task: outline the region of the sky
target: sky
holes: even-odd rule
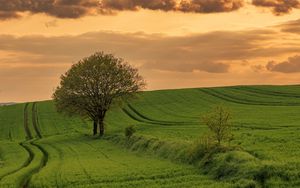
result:
[[[147,90],[198,87],[206,87],[236,85],[287,84],[300,84],[300,0],[0,0],[0,102],[19,102],[43,100],[48,100],[59,83],[60,76],[69,69],[71,65],[99,50],[112,54],[123,59],[139,69],[140,73],[145,79],[147,83]]]

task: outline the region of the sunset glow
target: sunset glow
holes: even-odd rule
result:
[[[48,10],[38,3],[33,5],[31,0],[14,1],[6,0],[0,0],[0,102],[44,100],[50,99],[54,89],[58,84],[60,76],[74,63],[96,51],[102,51],[113,54],[124,59],[138,68],[147,81],[147,90],[210,86],[235,85],[286,84],[300,84],[300,1],[259,0],[181,1],[166,0],[154,1],[139,1],[135,4],[129,0],[119,1],[103,1],[89,0],[69,1],[65,0],[49,1]]]

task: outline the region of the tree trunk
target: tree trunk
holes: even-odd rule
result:
[[[104,134],[104,122],[102,118],[99,122],[100,136],[103,136]]]
[[[94,120],[93,125],[93,135],[96,135],[97,133],[97,123],[98,125],[97,120]]]

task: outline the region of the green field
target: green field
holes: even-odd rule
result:
[[[66,117],[57,113],[52,101],[28,103],[0,107],[0,187],[223,187],[300,187],[300,86],[236,86],[232,87],[204,88],[172,90],[150,91],[140,93],[137,99],[120,107],[113,107],[108,113],[105,119],[106,133],[104,138],[92,137],[92,123],[83,119]],[[233,149],[194,160],[189,160],[189,151],[195,141],[207,134],[208,130],[199,118],[214,106],[220,104],[227,106],[233,114],[233,127],[234,139],[231,144]],[[133,138],[126,139],[123,132],[128,125],[134,125],[138,128]]]

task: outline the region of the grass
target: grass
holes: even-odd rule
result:
[[[50,153],[48,163],[37,175],[33,176],[31,183],[35,187],[41,187],[45,186],[56,187],[74,187],[79,186],[102,187],[113,186],[117,187],[124,186],[122,187],[142,186],[146,183],[150,186],[160,186],[165,184],[171,187],[179,187],[175,184],[180,182],[182,186],[201,185],[217,185],[221,183],[210,180],[205,176],[200,174],[194,167],[173,163],[167,160],[162,160],[151,156],[137,155],[128,151],[105,140],[101,140],[78,134],[72,134],[67,136],[62,135],[46,138],[38,142],[41,145]]]
[[[115,107],[110,110],[105,120],[106,130],[106,136],[102,139],[92,137],[92,123],[76,117],[70,118],[57,113],[52,101],[13,105],[0,107],[0,183],[0,187],[6,185],[13,187],[28,185],[32,187],[175,187],[300,187],[300,134],[300,86],[236,86],[232,87],[202,88],[175,90],[169,90],[142,92],[137,100],[131,102],[121,107]],[[232,111],[235,138],[232,143],[235,147],[216,149],[208,152],[202,149],[197,152],[196,141],[208,132],[207,127],[200,121],[200,117],[214,106],[222,103]],[[124,128],[133,125],[138,130],[130,139],[124,137]],[[190,151],[198,153],[191,161]]]

